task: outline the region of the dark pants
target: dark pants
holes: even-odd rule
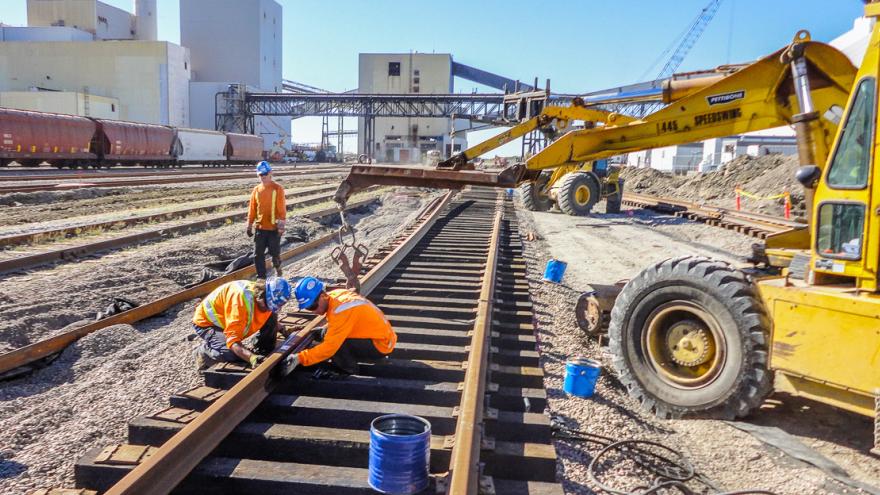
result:
[[[214,326],[208,327],[200,327],[194,324],[193,327],[198,336],[204,340],[199,347],[199,352],[203,353],[210,358],[218,361],[233,362],[241,360],[226,344],[226,336],[222,329]],[[274,350],[276,342],[278,327],[277,318],[274,313],[266,322],[260,330],[258,334],[255,351],[259,354],[264,355],[268,354]]]
[[[373,344],[371,339],[346,339],[337,351],[331,358],[329,363],[330,367],[348,374],[357,374],[359,370],[358,361],[363,360],[374,361],[387,357],[377,350]],[[320,362],[317,366],[324,364]]]
[[[266,230],[256,229],[255,234],[254,261],[258,278],[262,279],[266,279],[266,262],[265,253],[267,249],[271,258],[276,271],[276,275],[281,276],[280,240],[280,236],[277,230]]]

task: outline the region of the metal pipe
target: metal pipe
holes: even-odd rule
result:
[[[450,463],[450,476],[448,493],[458,495],[477,495],[479,491],[479,466],[483,429],[483,417],[488,376],[492,312],[499,246],[502,213],[500,209],[496,214],[481,288],[465,378]]]
[[[797,57],[792,60],[791,65],[792,74],[795,88],[795,93],[797,97],[801,113],[809,113],[814,111],[814,108],[811,93],[811,89],[808,76],[806,59],[803,56],[803,50],[797,50]]]

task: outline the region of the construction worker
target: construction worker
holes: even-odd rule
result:
[[[252,368],[261,362],[264,356],[274,350],[277,333],[286,334],[285,329],[278,324],[276,313],[291,297],[291,287],[288,281],[282,278],[271,277],[267,280],[247,281],[235,281],[224,284],[212,291],[197,307],[193,319],[193,328],[202,341],[196,351],[198,369],[202,371],[218,361],[233,362],[240,360],[249,364]],[[259,331],[255,347],[255,352],[247,349],[242,342]]]
[[[258,278],[266,279],[265,254],[267,249],[272,260],[276,276],[280,277],[282,273],[280,250],[281,237],[285,230],[286,213],[285,192],[283,187],[272,179],[272,169],[269,163],[265,161],[260,161],[256,168],[261,183],[253,188],[249,202],[247,235],[254,238],[254,260]]]
[[[315,346],[300,352],[296,355],[293,365],[311,366],[330,359],[335,368],[349,374],[358,373],[358,359],[374,360],[383,358],[392,352],[398,338],[388,320],[380,309],[365,298],[353,291],[343,288],[326,291],[323,283],[314,277],[306,277],[296,284],[294,293],[300,308],[321,315],[325,315],[328,325],[321,342]]]

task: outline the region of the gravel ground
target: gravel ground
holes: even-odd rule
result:
[[[632,438],[659,441],[684,453],[703,474],[724,490],[758,488],[784,495],[861,493],[829,480],[820,470],[794,459],[723,422],[712,420],[681,420],[663,421],[644,414],[610,373],[610,359],[596,341],[588,339],[577,326],[573,309],[578,295],[592,284],[609,284],[632,277],[649,264],[674,256],[697,254],[734,261],[747,253],[752,239],[724,230],[642,211],[610,216],[577,218],[555,213],[535,213],[519,210],[521,232],[537,232],[539,239],[525,244],[547,390],[553,420],[566,428],[619,439]],[[841,466],[858,480],[880,486],[880,462],[866,454],[871,445],[872,423],[866,418],[777,393],[749,422],[779,427]],[[559,470],[566,494],[602,493],[589,478],[587,466],[602,446],[593,443],[558,438]],[[566,358],[579,355],[601,360],[605,364],[593,400],[566,396],[562,389]],[[606,484],[626,490],[651,481],[640,469],[625,462],[615,462],[604,473]],[[541,282],[545,264],[551,256],[569,263],[562,285]],[[716,493],[703,486],[691,483],[696,493]]]
[[[230,190],[225,194],[214,192],[206,194],[190,191],[163,191],[158,197],[133,205],[122,197],[118,198],[119,204],[106,203],[103,211],[90,207],[83,207],[79,205],[68,206],[61,211],[63,215],[54,219],[36,212],[25,212],[11,211],[12,215],[17,215],[20,219],[28,223],[20,222],[0,227],[0,237],[94,224],[99,222],[122,221],[130,218],[165,213],[189,208],[219,206],[229,203],[247,201],[250,193],[243,188]],[[285,191],[288,195],[303,191],[301,196],[310,196],[318,193],[313,190],[321,186],[332,187],[334,183],[323,181],[303,181],[293,186],[288,186]],[[237,207],[243,212],[247,207]],[[289,203],[294,201],[288,198]]]
[[[27,377],[3,383],[0,392],[0,493],[21,493],[35,488],[73,485],[73,464],[86,450],[97,445],[125,442],[128,419],[167,407],[167,397],[201,382],[194,368],[191,343],[185,341],[196,301],[191,301],[134,326],[122,325],[109,327],[80,340],[51,365]],[[249,248],[250,244],[238,225],[202,234],[196,244],[193,236],[139,250],[109,256],[92,266],[64,266],[40,279],[3,281],[4,302],[17,301],[17,326],[9,325],[12,315],[0,314],[2,336],[30,325],[42,329],[57,328],[59,319],[81,319],[105,304],[108,294],[124,294],[144,301],[175,289],[197,277],[200,264]],[[352,215],[350,221],[357,226],[359,240],[373,250],[391,240],[429,199],[390,192],[371,214]],[[293,259],[286,265],[287,276],[311,274],[329,278],[340,277],[340,272],[327,255],[332,245],[313,254]],[[46,303],[48,287],[58,292],[52,304]],[[315,237],[321,229],[311,231]]]

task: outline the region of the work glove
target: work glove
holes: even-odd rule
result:
[[[257,367],[258,365],[264,361],[265,357],[265,356],[257,354],[252,354],[249,360],[250,367],[253,369]]]
[[[288,375],[300,364],[298,354],[294,353],[289,355],[283,360],[281,368],[281,373],[284,377]]]
[[[253,237],[254,235],[253,227],[252,225],[248,225],[246,231],[247,236],[249,237]]]
[[[279,236],[283,235],[286,229],[286,222],[283,220],[278,220],[276,223],[277,229]]]

